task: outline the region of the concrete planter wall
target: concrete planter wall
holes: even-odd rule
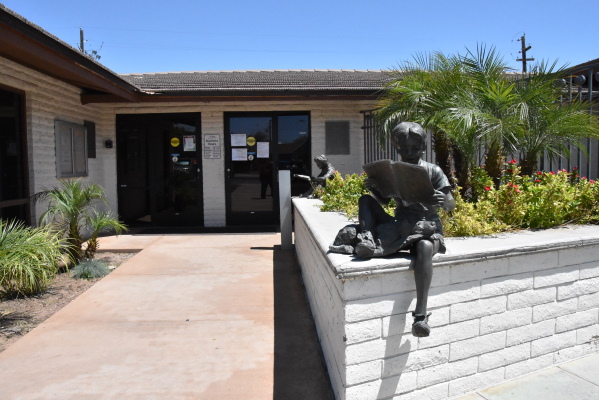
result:
[[[429,302],[431,337],[418,339],[411,335],[411,312],[415,305],[414,280],[408,253],[388,258],[363,261],[344,255],[326,253],[338,230],[349,222],[339,213],[320,213],[318,200],[294,199],[295,246],[335,395],[338,400],[401,399],[444,399],[487,386],[599,350],[599,227],[587,226],[498,235],[490,238],[446,238],[448,254],[435,256],[433,280]]]

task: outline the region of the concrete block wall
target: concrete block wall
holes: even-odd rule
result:
[[[104,140],[114,138],[114,122],[109,107],[102,105],[82,105],[80,99],[80,90],[74,87],[4,58],[0,57],[0,71],[1,83],[7,87],[25,92],[27,133],[30,187],[31,194],[57,185],[54,121],[59,120],[83,125],[85,119],[96,123],[96,143],[97,155],[95,159],[88,159],[89,176],[82,179],[100,185],[105,189],[109,202],[109,208],[116,212],[116,149],[104,149]],[[44,206],[40,204],[32,210],[32,223],[36,222]]]
[[[429,299],[431,337],[415,338],[410,334],[415,298],[414,279],[408,255],[364,261],[354,260],[349,256],[325,253],[337,231],[349,222],[339,214],[318,212],[318,201],[294,198],[296,250],[337,400],[392,399],[445,399],[488,386],[568,360],[599,351],[599,226],[499,235],[493,238],[447,239],[448,254],[435,256],[433,281]]]

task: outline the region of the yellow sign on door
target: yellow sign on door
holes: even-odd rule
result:
[[[176,137],[175,137],[171,139],[170,143],[172,147],[178,147],[180,144],[180,140]]]
[[[256,140],[255,138],[250,136],[251,137],[248,137],[246,142],[248,146],[254,146],[256,144]]]

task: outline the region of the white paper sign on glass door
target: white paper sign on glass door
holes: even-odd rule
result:
[[[195,135],[184,135],[183,138],[184,151],[196,151],[196,139]]]
[[[231,134],[231,146],[236,147],[241,146],[245,147],[246,145],[246,135],[244,134]]]
[[[233,161],[246,161],[247,159],[247,148],[232,148],[231,159]]]
[[[258,142],[257,145],[257,158],[269,158],[269,142]]]

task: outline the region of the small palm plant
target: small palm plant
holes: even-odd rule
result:
[[[58,233],[54,232],[48,227],[31,228],[25,226],[20,222],[13,221],[9,222],[0,220],[0,286],[4,295],[8,297],[28,296],[43,292],[51,282],[58,269],[57,265],[65,246]]]
[[[110,212],[99,212],[93,207],[96,202],[108,203],[105,193],[102,187],[96,184],[83,183],[77,179],[60,180],[60,186],[37,193],[33,197],[35,201],[48,201],[48,208],[40,217],[40,224],[50,224],[63,234],[68,245],[68,254],[75,264],[84,258],[92,258],[98,247],[98,238],[101,233],[113,232],[117,235],[127,230],[126,226],[122,223]]]

